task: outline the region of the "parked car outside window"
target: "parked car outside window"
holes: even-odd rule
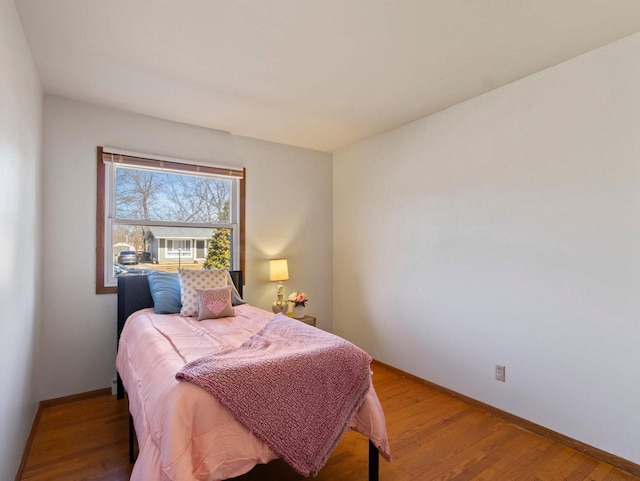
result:
[[[135,251],[121,251],[117,258],[117,262],[120,264],[127,265],[134,264],[138,264],[138,257]]]

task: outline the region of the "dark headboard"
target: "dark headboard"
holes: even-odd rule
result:
[[[153,300],[150,291],[147,276],[143,274],[129,274],[118,276],[118,298],[117,329],[117,343],[119,343],[120,336],[125,322],[131,314],[139,310],[153,306]],[[241,298],[243,295],[243,271],[229,271],[234,284]],[[124,395],[124,390],[118,374],[117,393],[118,398],[121,399]]]

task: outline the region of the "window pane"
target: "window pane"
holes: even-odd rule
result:
[[[207,223],[229,223],[230,219],[232,180],[228,179],[165,172],[116,166],[115,184],[116,196],[116,218]]]
[[[196,269],[206,268],[213,269],[231,269],[233,229],[221,228],[217,229],[209,228],[153,226],[136,226],[116,224],[113,230],[113,251],[114,277],[135,270],[150,270],[177,271],[178,267]]]
[[[96,237],[96,294],[116,292],[117,276],[127,271],[152,269],[175,270],[179,267],[201,268],[205,265],[210,268],[243,269],[243,234],[246,169],[239,170],[195,165],[182,161],[176,162],[148,159],[143,154],[132,157],[110,155],[98,146],[97,168]],[[190,230],[209,225],[205,233],[194,231],[184,233],[184,226],[191,226]],[[175,229],[171,232],[160,232],[160,228]],[[216,247],[210,252],[209,246]]]

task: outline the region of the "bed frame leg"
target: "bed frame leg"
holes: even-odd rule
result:
[[[117,387],[116,391],[117,399],[123,399],[124,397],[124,388],[121,377],[120,376],[118,372],[117,374]]]
[[[129,414],[129,458],[130,464],[133,464],[135,460],[134,455],[134,428],[133,419],[131,414]]]
[[[371,440],[369,440],[369,457],[368,480],[371,481],[379,481],[379,452],[377,448]]]

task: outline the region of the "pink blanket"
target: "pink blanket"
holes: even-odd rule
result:
[[[305,476],[317,474],[349,426],[350,421],[368,393],[370,384],[370,357],[354,345],[338,337],[279,314],[264,327],[239,347],[201,358],[187,364],[175,377],[181,381],[188,381],[201,387],[212,394],[243,424],[299,473]]]

